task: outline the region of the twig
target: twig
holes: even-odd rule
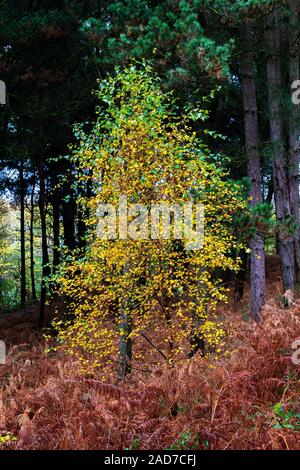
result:
[[[156,347],[150,339],[142,332],[140,332],[140,333],[145,340],[146,338],[146,342],[147,340],[151,346],[160,353],[165,360],[167,360],[167,358],[165,354],[157,347]]]

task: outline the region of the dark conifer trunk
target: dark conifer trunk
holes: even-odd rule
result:
[[[300,107],[292,103],[292,108],[289,117],[289,155],[288,170],[289,184],[290,206],[292,215],[296,224],[296,229],[294,239],[295,256],[296,264],[296,268],[298,279],[300,272],[300,229],[299,206],[299,150],[300,144],[299,140],[300,118]],[[300,39],[299,37],[300,31],[299,22],[300,18],[299,16],[300,6],[298,0],[289,0],[290,13],[289,24],[289,71],[290,91],[293,81],[299,80],[300,76],[299,65],[300,65],[299,56]]]
[[[75,217],[76,209],[72,187],[71,172],[70,169],[65,176],[66,180],[64,184],[64,189],[62,207],[63,224],[64,236],[64,244],[70,251],[74,250],[76,245],[75,236]]]
[[[20,303],[22,308],[26,307],[25,306],[26,300],[26,270],[25,247],[25,189],[24,174],[24,170],[23,161],[21,161],[19,173],[20,195],[20,263]]]
[[[250,197],[251,197],[250,204],[253,206],[262,203],[262,180],[260,164],[259,142],[258,119],[256,89],[254,71],[254,62],[252,50],[253,34],[250,26],[246,25],[243,31],[245,42],[246,50],[241,72],[242,78],[242,83],[244,114],[245,139],[248,159],[248,175],[251,182]],[[261,309],[264,303],[265,295],[265,262],[264,241],[261,235],[257,233],[250,242],[251,253],[250,254],[250,282],[251,286],[250,303],[250,313],[252,318],[257,321],[260,321]]]
[[[53,272],[56,272],[58,266],[60,261],[60,209],[58,199],[56,194],[55,194],[52,201],[52,205],[53,227]]]
[[[34,211],[35,207],[34,202],[35,180],[34,178],[31,194],[30,209],[30,266],[31,288],[31,297],[34,302],[37,298],[36,293],[35,283],[34,262]]]
[[[276,210],[276,217],[280,224],[278,239],[284,290],[294,290],[295,286],[295,262],[294,237],[288,232],[287,225],[291,216],[287,174],[285,162],[285,151],[283,141],[283,125],[281,113],[280,95],[281,79],[280,48],[280,30],[277,18],[277,10],[268,15],[265,26],[265,33],[266,47],[268,51],[267,64],[267,78],[269,102],[270,138],[272,145],[272,161],[273,181],[274,195]]]
[[[40,184],[39,205],[41,224],[42,251],[42,280],[41,287],[40,310],[40,314],[39,325],[41,329],[44,326],[45,318],[46,287],[46,279],[50,272],[49,260],[47,239],[46,220],[45,184],[44,165],[43,160],[39,160],[39,178]]]
[[[240,254],[241,262],[240,270],[236,273],[235,277],[234,288],[234,300],[235,302],[239,302],[243,299],[245,282],[248,269],[248,255],[245,250],[241,250]]]
[[[86,246],[86,242],[85,238],[86,234],[86,230],[87,228],[84,220],[84,216],[85,214],[80,210],[78,210],[77,214],[78,214],[77,233],[78,243],[78,247],[83,250],[84,250]]]

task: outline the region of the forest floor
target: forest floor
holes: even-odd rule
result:
[[[267,260],[267,297],[261,326],[254,324],[246,315],[250,292],[246,289],[243,302],[219,307],[228,327],[225,351],[216,362],[209,358],[202,358],[198,355],[191,359],[177,364],[171,369],[165,366],[155,369],[151,373],[135,370],[124,384],[104,383],[96,377],[92,380],[80,376],[74,363],[60,353],[45,354],[45,340],[37,328],[38,305],[0,318],[0,338],[5,340],[8,346],[8,357],[5,365],[0,365],[0,445],[6,449],[190,449],[300,449],[300,366],[294,365],[291,360],[293,341],[300,337],[300,299],[295,299],[291,309],[285,308],[282,303],[280,272],[278,258],[274,256]],[[49,318],[53,314],[49,306]]]

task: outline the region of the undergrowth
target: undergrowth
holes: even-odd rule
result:
[[[134,370],[124,383],[104,383],[97,377],[81,377],[75,363],[59,354],[46,354],[44,340],[35,332],[27,333],[28,342],[16,345],[9,350],[7,364],[0,366],[0,440],[2,449],[240,449],[300,449],[300,420],[299,367],[291,363],[291,344],[300,334],[300,301],[291,309],[285,309],[276,300],[270,299],[264,308],[264,320],[261,326],[241,319],[234,309],[227,308],[222,314],[228,326],[227,351],[216,361],[196,355],[193,359],[177,364],[171,369],[163,365],[149,372]]]

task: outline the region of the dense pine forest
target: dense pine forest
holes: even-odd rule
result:
[[[300,450],[300,225],[299,196],[300,100],[300,0],[14,0],[0,0],[0,450],[61,450],[152,451],[243,450]]]

